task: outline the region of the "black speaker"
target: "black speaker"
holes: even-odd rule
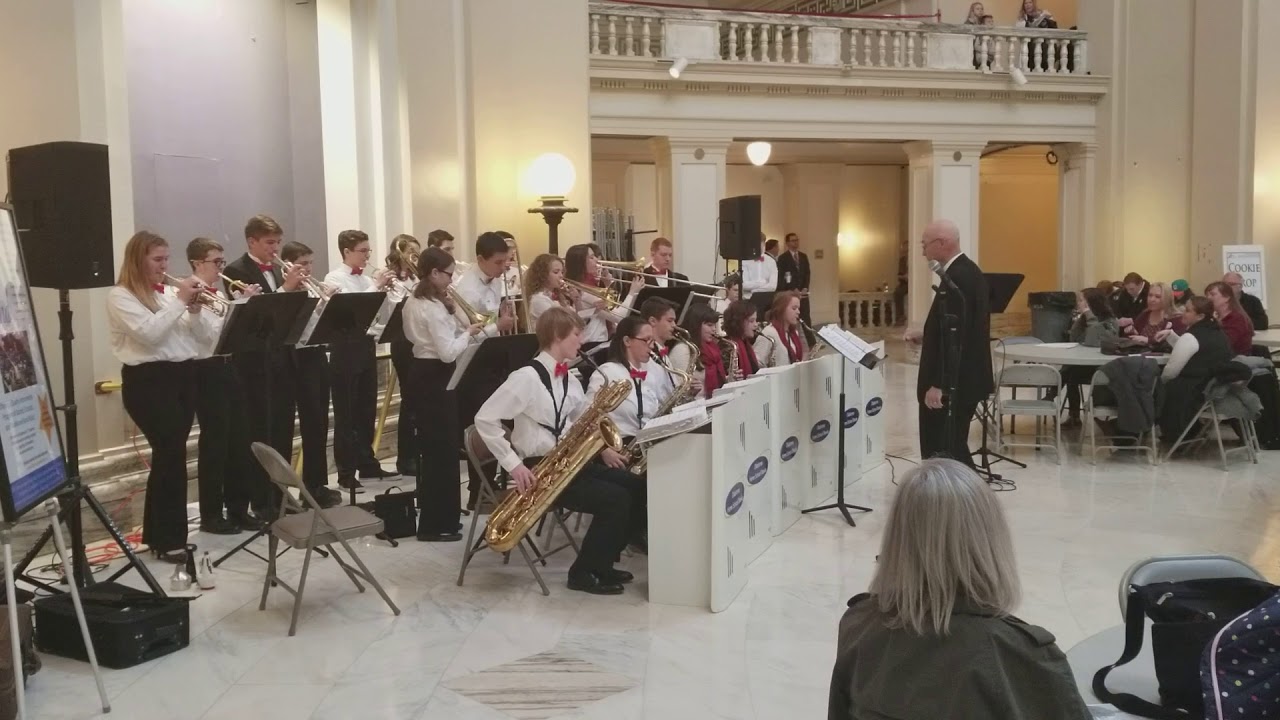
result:
[[[752,260],[760,256],[761,250],[761,195],[748,195],[721,199],[719,203],[719,254],[721,258],[733,260]]]
[[[33,288],[80,289],[111,286],[114,281],[114,271],[108,150],[106,145],[78,142],[54,142],[12,149],[8,153],[8,173],[11,201],[14,205],[29,283]]]

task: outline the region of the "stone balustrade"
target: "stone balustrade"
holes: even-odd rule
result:
[[[690,64],[719,63],[905,70],[941,70],[976,73],[1010,73],[1015,69],[1026,75],[1088,75],[1086,33],[1075,31],[966,26],[902,20],[655,7],[611,2],[590,3],[590,54],[595,57],[671,60],[685,58]]]
[[[895,326],[900,319],[895,303],[895,298],[893,292],[856,292],[856,293],[839,293],[838,302],[841,326],[851,330],[861,328],[887,328]]]

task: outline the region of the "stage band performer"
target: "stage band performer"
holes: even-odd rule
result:
[[[304,344],[324,310],[326,298],[318,298],[318,302],[300,341],[292,350],[293,379],[299,432],[301,436],[302,476],[303,483],[322,508],[332,507],[342,503],[342,493],[328,486],[328,443],[331,382],[327,346],[312,346]],[[281,259],[301,268],[310,277],[314,268],[314,251],[302,242],[285,242],[280,251]],[[313,297],[317,297],[305,284],[294,292],[306,292]]]
[[[517,492],[528,493],[538,481],[531,469],[542,456],[550,452],[588,405],[581,385],[570,378],[568,363],[577,357],[582,341],[578,318],[569,310],[553,307],[542,314],[535,329],[540,352],[529,365],[516,370],[482,406],[474,421],[481,438],[516,485]],[[612,567],[631,537],[641,537],[644,530],[643,501],[643,480],[626,470],[626,458],[608,447],[583,468],[556,500],[556,506],[593,515],[578,555],[568,572],[569,589],[605,596],[623,593],[623,584],[632,581],[632,574]],[[513,421],[510,442],[506,437],[503,421]]]
[[[577,313],[585,325],[581,335],[584,348],[589,350],[609,340],[610,325],[615,324],[630,314],[632,306],[639,292],[644,286],[645,277],[636,274],[630,283],[626,297],[613,308],[603,299],[589,293],[580,293],[577,303]],[[607,288],[612,280],[599,283],[602,275],[607,278],[607,273],[600,273],[601,267],[597,263],[598,257],[591,244],[580,244],[569,247],[564,260],[566,278],[585,285]]]
[[[417,477],[417,498],[419,509],[417,540],[431,542],[453,542],[461,540],[459,517],[461,506],[459,461],[460,433],[455,392],[447,390],[457,359],[470,344],[483,338],[481,324],[465,325],[448,293],[455,262],[451,256],[437,248],[429,248],[419,256],[418,273],[419,281],[412,297],[406,300],[402,313],[405,335],[412,344],[413,358],[403,391],[419,424],[421,473]]]
[[[143,514],[143,541],[160,560],[184,563],[187,532],[186,500],[187,496],[186,445],[196,410],[195,360],[201,346],[217,336],[209,315],[196,300],[201,286],[195,276],[179,280],[176,287],[166,287],[164,277],[168,269],[169,251],[167,240],[143,230],[128,240],[117,283],[108,293],[107,312],[112,352],[121,363],[123,406],[151,446],[151,465],[148,475]]]
[[[653,417],[657,409],[665,400],[670,391],[661,384],[661,376],[666,373],[651,355],[654,336],[652,327],[640,317],[632,315],[620,322],[610,343],[607,360],[591,378],[586,393],[588,402],[592,401],[596,395],[605,385],[621,380],[629,381],[635,389],[610,415],[624,439],[628,441],[638,433],[645,421]]]
[[[359,479],[378,480],[396,477],[396,473],[384,470],[374,454],[372,445],[377,413],[377,381],[376,336],[381,334],[381,326],[374,323],[359,341],[334,343],[329,346],[330,370],[334,424],[334,454],[339,486],[345,489],[358,489],[362,487]],[[368,267],[371,249],[367,234],[359,230],[345,230],[338,233],[337,244],[343,263],[325,276],[324,283],[344,293],[385,292],[395,277],[390,273],[374,271]]]
[[[959,230],[955,224],[945,219],[927,225],[921,239],[922,252],[926,259],[939,264],[943,272],[957,288],[934,296],[923,330],[907,330],[905,340],[922,345],[917,387],[921,457],[925,459],[940,456],[950,457],[972,467],[973,462],[968,445],[969,428],[978,404],[990,395],[994,387],[990,346],[990,318],[987,282],[979,266],[961,252]],[[959,366],[952,366],[947,354],[949,341],[944,324],[946,315],[952,315],[959,323],[955,338],[961,346],[953,351]],[[948,405],[954,405],[954,427],[948,428]],[[956,395],[949,398],[947,387],[955,380]]]
[[[764,314],[772,304],[773,296],[778,286],[778,269],[775,257],[764,251],[765,236],[762,232],[760,236],[761,250],[759,257],[753,260],[749,259],[739,261],[739,268],[741,275],[741,294],[743,299],[751,300],[758,312],[758,319],[763,319]]]
[[[247,484],[247,469],[241,464],[247,459],[241,449],[249,445],[246,423],[241,416],[245,407],[243,389],[230,357],[213,355],[224,317],[208,311],[208,318],[215,330],[213,335],[198,344],[197,358],[194,362],[194,374],[198,390],[196,394],[196,417],[200,428],[197,469],[201,532],[227,535],[240,533],[243,528],[224,515],[224,510],[233,517],[245,516],[250,507],[250,490]],[[227,301],[233,299],[218,289],[221,271],[226,265],[223,247],[212,239],[201,237],[192,240],[185,250],[193,275],[202,285],[201,291]],[[241,291],[233,291],[235,297],[255,294],[260,288],[249,286]]]
[[[401,387],[402,396],[397,427],[397,472],[403,476],[417,476],[416,459],[418,455],[417,421],[409,404],[404,401],[404,390],[413,360],[413,343],[407,339],[397,338],[389,343],[391,360]],[[396,306],[411,297],[417,285],[416,268],[410,266],[413,257],[420,256],[421,246],[415,237],[402,233],[393,239],[385,264],[386,269],[393,277],[388,293],[388,306],[384,308],[385,318],[380,314],[380,322],[385,326]]]
[[[551,254],[542,254],[535,258],[524,275],[525,286],[523,290],[524,297],[528,299],[530,322],[536,327],[537,320],[547,309],[557,306],[576,308],[578,292],[564,284],[564,263],[558,256]]]
[[[657,237],[650,244],[650,264],[642,270],[648,277],[643,278],[647,285],[665,288],[680,285],[682,281],[687,283],[688,277],[684,274],[673,271],[674,251],[672,241],[664,237]]]
[[[755,309],[748,301],[739,300],[729,304],[723,316],[722,323],[725,339],[735,346],[737,354],[739,368],[743,377],[751,377],[762,367],[752,343],[756,336],[757,325]]]
[[[497,315],[497,321],[488,325],[484,330],[486,337],[511,332],[515,325],[512,303],[503,302],[503,276],[511,253],[504,238],[496,232],[485,232],[479,236],[475,244],[475,262],[465,270],[454,284],[454,289],[468,305],[478,313],[488,315]]]
[[[669,359],[672,364],[693,373],[701,384],[701,395],[709,398],[716,389],[735,379],[730,377],[727,360],[723,355],[717,336],[717,327],[721,317],[706,305],[699,304],[689,307],[682,325],[693,344],[698,347],[700,354],[697,364],[692,362],[688,348],[678,343],[670,350]]]
[[[286,458],[292,457],[296,393],[292,350],[272,349],[266,359],[261,351],[240,352],[231,357],[245,389],[245,413],[251,442],[264,442]],[[299,290],[307,273],[305,268],[294,265],[287,274],[274,262],[283,242],[283,230],[277,221],[267,215],[256,215],[248,220],[244,229],[247,252],[227,265],[223,274],[232,280],[261,288],[262,293]],[[265,471],[253,456],[248,445],[242,449],[249,474],[252,512],[242,517],[232,517],[241,527],[262,528],[264,519],[274,519],[273,505],[274,489]],[[229,294],[232,290],[229,283],[224,289]]]
[[[785,291],[776,294],[765,319],[766,323],[755,343],[755,354],[767,367],[782,367],[803,361],[808,355],[808,345],[800,326],[801,300],[799,293],[792,291]]]
[[[678,380],[666,369],[672,367],[669,356],[677,327],[676,318],[676,309],[673,303],[661,297],[651,297],[641,304],[639,316],[652,327],[654,343],[652,349],[652,356],[661,371],[652,376],[656,384],[655,391],[664,398],[675,389]],[[700,388],[701,381],[696,373],[682,365],[676,368],[690,373],[693,377],[694,391]]]

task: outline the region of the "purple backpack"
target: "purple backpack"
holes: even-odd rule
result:
[[[1280,718],[1280,592],[1258,606],[1235,618],[1221,629],[1206,648],[1201,661],[1201,682],[1204,700],[1205,716],[1208,720],[1261,720],[1265,718]]]

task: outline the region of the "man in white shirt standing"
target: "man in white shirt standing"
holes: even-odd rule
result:
[[[554,448],[588,407],[580,381],[569,375],[568,362],[577,356],[581,343],[580,325],[574,313],[562,307],[551,307],[539,317],[536,330],[540,353],[527,365],[513,372],[485,403],[475,417],[476,432],[511,478],[518,492],[524,495],[536,487],[538,481],[531,468]],[[568,575],[568,588],[598,595],[621,595],[624,583],[632,581],[632,574],[612,567],[630,538],[642,537],[644,526],[644,481],[626,470],[626,458],[607,447],[597,457],[587,463],[555,500],[556,506],[594,516]],[[504,421],[514,423],[509,441],[506,436]]]
[[[756,259],[745,259],[740,261],[742,280],[742,299],[750,300],[757,309],[758,319],[762,318],[772,302],[778,281],[778,268],[776,259],[764,251],[765,237],[761,232],[760,239],[760,253]]]
[[[499,314],[497,321],[486,326],[483,332],[488,337],[511,331],[515,324],[511,306],[502,302],[503,285],[502,280],[511,253],[505,239],[498,232],[486,232],[478,237],[475,247],[475,261],[454,284],[454,289],[471,308],[483,315]]]
[[[395,473],[384,470],[374,455],[372,446],[377,404],[376,344],[374,337],[367,335],[357,342],[335,343],[330,346],[330,376],[334,416],[334,456],[340,487],[357,490],[362,485],[356,477],[375,480],[396,477]],[[325,277],[325,282],[344,293],[361,292],[384,292],[394,277],[389,273],[381,273],[377,278],[367,266],[371,251],[367,234],[358,230],[344,230],[338,234],[338,246],[343,263]]]

